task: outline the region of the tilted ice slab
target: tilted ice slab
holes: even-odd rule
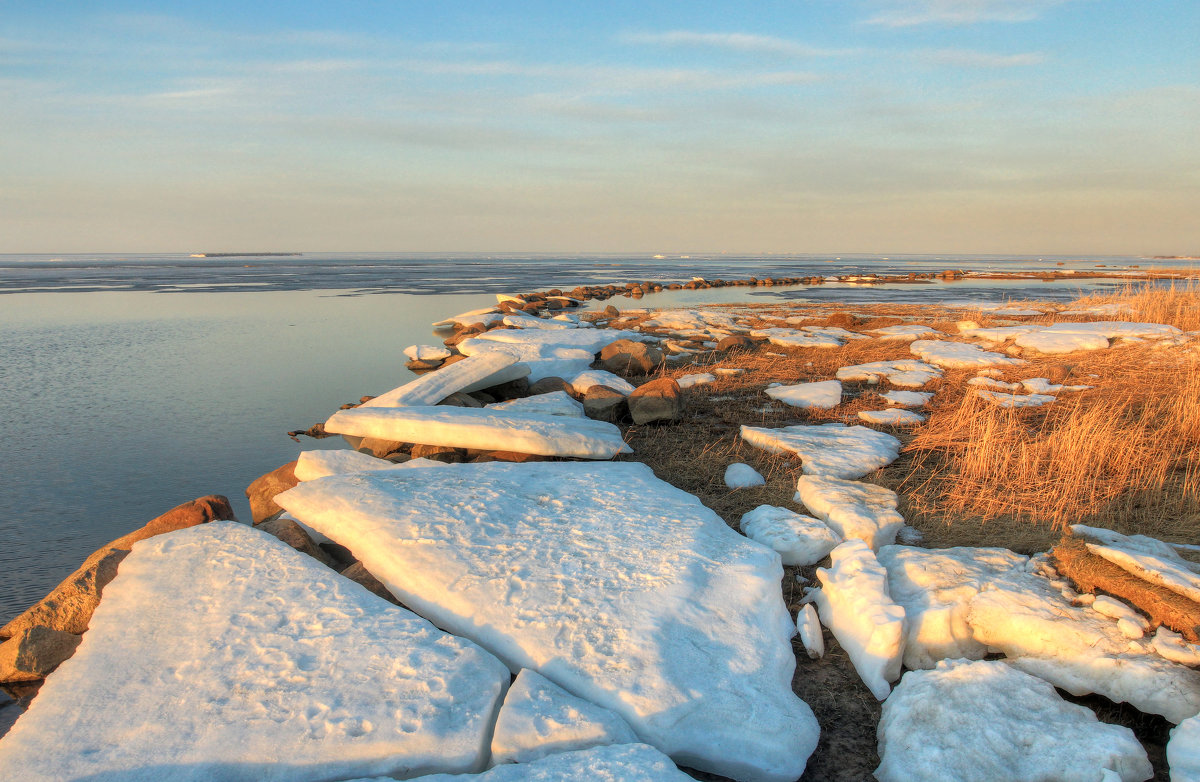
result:
[[[748,464],[737,462],[727,466],[723,478],[726,485],[729,489],[744,488],[765,485],[765,479],[760,473]]]
[[[879,549],[878,558],[887,570],[889,590],[893,600],[904,607],[908,621],[903,665],[910,669],[931,669],[942,659],[981,659],[987,655],[987,645],[977,641],[967,620],[970,599],[998,578],[1018,567],[1023,567],[1028,558],[1005,549],[958,547],[933,550],[890,544]]]
[[[571,321],[561,321],[521,315],[508,314],[503,319],[503,324],[521,329],[561,330],[579,328],[581,324]]]
[[[511,686],[500,710],[491,746],[492,764],[527,763],[549,755],[606,745],[639,743],[629,725],[613,712],[576,697],[534,671],[522,669]]]
[[[979,389],[975,393],[981,398],[999,407],[1009,409],[1016,408],[1037,407],[1055,402],[1057,398],[1051,395],[1035,394],[1026,395]]]
[[[626,396],[632,393],[637,388],[621,377],[609,371],[600,369],[594,370],[588,369],[568,378],[568,383],[577,394],[584,394],[594,386],[605,386]]]
[[[877,383],[881,380],[886,380],[896,386],[906,388],[919,388],[942,375],[942,370],[925,362],[913,360],[896,360],[894,361],[881,361],[839,368],[836,373],[837,379],[843,381],[863,381]]]
[[[519,412],[580,418],[585,417],[583,405],[564,391],[557,391],[485,405],[486,409],[510,412]]]
[[[555,330],[529,329],[494,329],[471,339],[486,342],[513,345],[533,345],[541,347],[580,349],[595,354],[611,343],[624,339],[644,341],[648,338],[636,332],[605,329],[577,329]]]
[[[408,383],[363,403],[358,409],[369,408],[435,405],[455,392],[467,392],[501,384],[528,375],[528,369],[517,364],[515,357],[500,353],[472,356],[423,375]]]
[[[1012,365],[1019,365],[1025,363],[1022,359],[1010,357],[999,353],[987,351],[973,344],[934,340],[917,340],[910,344],[911,352],[925,361],[946,368],[971,368]]]
[[[1107,779],[1141,782],[1154,776],[1145,751],[1129,728],[1100,722],[1090,709],[1064,701],[1049,684],[998,661],[940,661],[934,670],[907,672],[883,706],[878,729],[880,765],[873,774],[881,782],[996,782],[1100,782]]]
[[[969,602],[968,622],[976,640],[987,645],[990,651],[1005,653],[1011,664],[1077,696],[1095,692],[1118,702],[1127,702],[1143,712],[1159,714],[1176,723],[1200,711],[1200,672],[1158,657],[1147,644],[1125,638],[1114,622],[1087,608],[1074,606],[1063,596],[1060,589],[1044,578],[1015,570],[995,580]]]
[[[784,347],[838,348],[844,344],[844,340],[836,336],[795,329],[774,327],[763,329],[755,329],[750,332],[751,336],[766,337],[771,344]]]
[[[484,766],[494,713],[507,686],[509,673],[501,662],[472,643],[447,634],[412,613],[392,605],[264,533],[234,522],[216,522],[141,541],[121,564],[117,578],[108,585],[79,651],[48,678],[30,709],[0,743],[0,765],[6,778],[26,782],[177,780],[331,780],[366,774],[468,772]]]
[[[784,565],[797,566],[806,566],[814,564],[828,555],[842,541],[842,537],[821,521],[778,506],[761,505],[742,515],[739,528],[747,537],[772,549],[780,554]]]
[[[426,360],[431,361],[442,360],[451,356],[451,351],[444,347],[440,346],[418,345],[413,345],[404,349],[403,354],[410,359],[415,360]]]
[[[1180,335],[1183,331],[1173,326],[1161,324],[1104,321],[1087,323],[1062,323],[1043,328],[1018,337],[1015,341],[1017,345],[1050,354],[1066,353],[1078,350],[1092,350],[1108,348],[1111,339],[1164,339]]]
[[[901,390],[894,390],[879,395],[889,404],[902,407],[913,408],[925,407],[934,396],[933,392],[906,391]]]
[[[862,540],[846,540],[831,551],[832,568],[816,570],[822,588],[813,593],[822,623],[831,631],[846,652],[864,683],[878,700],[885,700],[891,690],[890,683],[899,679],[905,638],[905,610],[892,601],[888,592],[887,573],[870,549]]]
[[[737,779],[789,781],[800,776],[819,732],[811,710],[790,691],[795,659],[789,642],[794,629],[778,589],[782,571],[778,555],[734,532],[698,499],[655,478],[648,466],[632,463],[455,464],[447,469],[367,473],[303,483],[275,498],[287,510],[361,555],[364,566],[406,604],[452,632],[472,638],[517,668],[532,668],[574,694],[620,714],[644,741],[654,744],[682,764]]]
[[[827,524],[844,539],[862,539],[870,548],[877,550],[882,546],[894,543],[896,535],[906,522],[897,510],[898,498],[895,492],[878,485],[821,475],[805,475],[798,479],[794,501],[801,503],[812,513]]]
[[[826,475],[843,478],[859,478],[894,461],[899,455],[900,442],[893,436],[861,426],[849,427],[839,423],[820,425],[795,425],[776,429],[744,426],[740,428],[741,437],[749,444],[772,453],[793,453],[801,457],[803,470],[806,475]]]
[[[526,764],[507,764],[493,768],[482,774],[469,776],[440,774],[416,778],[413,782],[563,782],[568,779],[592,782],[692,782],[692,778],[679,770],[670,759],[658,750],[643,744],[626,744],[600,747],[554,755]],[[352,780],[349,782],[395,782],[387,777],[369,780]]]
[[[620,430],[614,424],[585,418],[578,419],[561,416],[447,406],[429,407],[377,408],[358,408],[338,411],[325,423],[326,432],[404,442],[472,449],[513,451],[517,453],[597,459],[607,459],[621,453],[633,451],[623,441]]]
[[[1171,782],[1200,782],[1200,715],[1185,720],[1172,729],[1166,750]]]
[[[903,324],[870,330],[868,333],[876,336],[882,340],[911,341],[922,337],[939,335],[943,333],[932,327],[920,324]]]
[[[765,393],[770,397],[783,402],[791,406],[806,409],[830,409],[840,404],[842,396],[842,384],[837,380],[824,381],[780,386],[765,389]]]
[[[299,455],[294,472],[296,479],[300,481],[312,480],[330,475],[367,471],[391,469],[398,467],[396,463],[356,451],[343,449],[339,450],[327,450],[305,451]]]
[[[587,349],[557,346],[550,344],[520,343],[505,343],[468,337],[456,346],[463,355],[473,356],[485,353],[495,353],[508,354],[528,369],[528,379],[531,383],[544,378],[552,376],[567,378],[587,369],[595,358],[595,354]]]
[[[1200,575],[1187,566],[1173,559],[1144,552],[1129,551],[1121,547],[1087,543],[1087,547],[1090,551],[1135,576],[1146,581],[1166,588],[1195,602],[1200,602]]]
[[[494,306],[470,311],[431,323],[434,327],[438,327],[454,325],[467,326],[478,324],[486,326],[500,322],[504,317],[503,313],[498,312]]]
[[[859,411],[858,418],[866,422],[879,425],[902,426],[917,425],[925,421],[925,417],[909,410],[892,408],[883,410],[871,411]]]

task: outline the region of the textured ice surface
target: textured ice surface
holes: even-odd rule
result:
[[[944,368],[971,368],[1010,365],[1017,365],[1025,363],[1022,359],[1010,357],[1002,354],[984,350],[978,346],[973,344],[933,340],[917,340],[910,344],[910,352],[926,361]]]
[[[935,336],[941,334],[937,329],[920,324],[903,324],[870,330],[868,333],[876,335],[879,339],[886,340],[910,341],[927,336]]]
[[[805,566],[814,564],[828,555],[831,550],[841,542],[841,537],[822,521],[799,514],[786,508],[768,505],[761,505],[741,516],[740,528],[746,536],[778,552],[784,565]]]
[[[776,328],[756,329],[750,332],[752,336],[767,337],[771,344],[783,347],[837,348],[844,344],[843,340],[836,336],[810,332],[798,329],[782,328]]]
[[[780,596],[780,556],[734,532],[698,499],[655,478],[649,467],[636,463],[456,464],[446,469],[367,473],[307,482],[277,496],[279,505],[362,556],[363,564],[403,602],[450,631],[474,639],[517,669],[532,668],[572,693],[620,714],[640,736],[685,765],[740,779],[795,780],[816,744],[818,728],[810,709],[790,691],[795,658],[789,641],[795,629]]]
[[[859,411],[858,418],[866,422],[879,425],[906,426],[916,425],[925,422],[925,417],[912,411],[893,408],[876,411]]]
[[[1172,729],[1166,751],[1170,774],[1171,782],[1200,782],[1200,716],[1187,719]]]
[[[823,635],[817,611],[811,603],[805,603],[796,617],[797,631],[808,656],[813,659],[818,659],[824,656],[825,649]]]
[[[585,417],[583,405],[564,391],[557,391],[485,405],[487,409],[511,412],[520,412],[580,418]]]
[[[1015,570],[998,579],[970,600],[968,620],[976,640],[987,645],[990,651],[1005,653],[1010,663],[1075,695],[1096,693],[1118,702],[1127,702],[1143,712],[1159,714],[1176,723],[1200,711],[1200,673],[1160,657],[1146,645],[1126,638],[1112,621],[1086,607],[1074,606],[1061,594],[1061,590],[1045,578]]]
[[[1024,395],[1006,392],[992,391],[984,389],[978,389],[975,393],[981,398],[999,407],[1009,409],[1041,406],[1056,401],[1056,397],[1050,395],[1034,394]]]
[[[907,632],[903,664],[910,669],[931,669],[939,660],[960,658],[974,660],[981,659],[987,654],[987,646],[975,640],[967,620],[970,599],[997,578],[1025,564],[1027,558],[1005,549],[959,547],[935,550],[893,545],[881,547],[877,557],[887,570],[890,594],[894,601],[904,607],[907,619]]]
[[[656,313],[653,317],[643,322],[644,327],[659,328],[669,330],[687,330],[707,332],[711,330],[732,331],[744,330],[738,324],[734,317],[726,313],[714,310],[669,310]]]
[[[502,450],[530,454],[598,459],[608,459],[619,453],[632,451],[623,441],[620,431],[614,424],[590,419],[448,406],[430,407],[376,408],[357,408],[339,411],[328,420],[325,427],[328,432],[406,442],[485,450]]]
[[[623,719],[613,712],[576,697],[534,671],[522,669],[511,686],[500,710],[491,746],[492,764],[525,763],[550,755],[604,745],[638,743],[638,739]]]
[[[509,314],[504,317],[502,321],[505,325],[520,329],[532,329],[559,330],[579,328],[580,326],[577,322],[546,319],[538,317],[532,317],[523,315]]]
[[[878,729],[880,764],[874,775],[881,782],[1081,782],[1101,782],[1104,768],[1113,771],[1122,782],[1141,782],[1154,776],[1145,751],[1128,728],[1100,722],[1090,709],[1064,701],[1049,684],[998,661],[954,661],[940,662],[934,670],[907,672],[884,705]]]
[[[824,381],[780,386],[765,389],[765,393],[770,397],[783,402],[791,406],[806,409],[830,409],[840,404],[842,396],[842,384],[837,380]]]
[[[447,358],[451,355],[451,351],[444,347],[440,346],[418,345],[413,345],[404,349],[403,354],[410,359],[415,360],[441,360]]]
[[[748,464],[739,462],[728,465],[724,474],[724,482],[729,489],[743,488],[764,485],[766,480],[760,473]]]
[[[813,514],[827,523],[833,530],[846,539],[862,539],[872,550],[893,543],[897,533],[904,524],[904,519],[897,511],[898,497],[894,492],[878,485],[820,475],[805,475],[798,479],[794,501],[801,503]]]
[[[693,374],[685,375],[676,379],[678,384],[681,389],[712,383],[717,381],[716,376],[710,373]]]
[[[942,375],[942,370],[930,364],[915,360],[897,360],[893,361],[881,361],[839,368],[836,373],[837,379],[844,381],[859,381],[878,382],[884,379],[897,386],[907,388],[919,388]]]
[[[742,426],[740,430],[742,439],[753,446],[772,453],[793,453],[801,457],[804,475],[826,475],[843,478],[859,478],[894,461],[899,455],[900,441],[891,435],[860,426],[849,427],[839,423],[820,425],[796,425],[779,428],[769,428]]]
[[[469,338],[457,344],[459,351],[465,355],[472,356],[484,353],[502,353],[510,355],[529,370],[528,379],[531,383],[549,376],[568,378],[588,368],[595,358],[594,353],[586,349],[558,346],[551,344],[519,343],[504,343],[476,338]]]
[[[1151,645],[1155,652],[1166,659],[1189,666],[1200,666],[1200,645],[1185,641],[1180,634],[1160,625],[1154,634]]]
[[[111,582],[77,653],[48,678],[31,708],[0,743],[0,767],[10,780],[121,780],[327,780],[369,774],[478,770],[486,759],[491,723],[510,676],[502,663],[472,643],[449,635],[409,612],[388,603],[268,535],[235,522],[215,522],[138,542]]]
[[[529,374],[528,369],[518,365],[514,357],[501,353],[494,353],[485,355],[473,356],[424,374],[412,381],[363,403],[360,407],[390,407],[435,405],[455,392],[476,390],[523,377]]]
[[[619,376],[606,370],[586,370],[566,379],[576,393],[583,394],[592,387],[598,385],[605,386],[624,395],[629,395],[635,390],[635,386]]]
[[[1050,354],[1066,353],[1081,350],[1094,350],[1108,348],[1110,339],[1163,339],[1180,335],[1181,331],[1174,326],[1158,324],[1105,321],[1088,323],[1063,323],[1050,326],[1019,336],[1016,340],[1017,345]]]
[[[918,408],[927,405],[934,395],[932,392],[907,391],[901,390],[892,390],[879,395],[889,404],[909,408]]]
[[[435,775],[419,777],[414,782],[538,782],[659,782],[691,782],[692,778],[680,771],[668,757],[652,747],[642,744],[626,744],[606,746],[554,755],[526,764],[507,764],[493,768],[480,775]],[[390,779],[380,778],[371,780],[352,780],[349,782],[395,782]]]
[[[321,450],[300,452],[294,472],[297,480],[302,481],[310,480],[336,474],[387,469],[398,467],[395,463],[356,451],[342,449],[340,450]]]
[[[891,690],[890,683],[899,678],[905,638],[905,613],[903,608],[892,601],[888,592],[886,571],[863,540],[846,540],[831,552],[832,567],[818,569],[817,575],[822,587],[814,595],[822,623],[829,628],[847,654],[864,683],[877,699],[884,700]]]

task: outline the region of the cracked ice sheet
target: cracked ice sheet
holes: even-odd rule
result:
[[[589,782],[692,782],[692,778],[677,769],[670,759],[654,748],[643,744],[625,744],[608,746],[554,755],[526,764],[505,764],[478,775],[433,775],[415,778],[412,782],[542,782],[562,782],[566,780],[577,780]],[[395,782],[392,778],[355,779],[348,782]]]
[[[823,559],[835,547],[842,542],[842,537],[821,521],[778,506],[761,505],[742,515],[739,526],[742,532],[749,538],[779,552],[784,565],[795,566],[809,566]]]
[[[916,340],[909,345],[911,352],[925,361],[944,368],[973,368],[1025,364],[1024,360],[985,350],[973,344],[933,340]]]
[[[897,512],[898,496],[890,490],[877,485],[829,476],[804,475],[798,479],[794,501],[802,504],[842,537],[861,539],[871,548],[876,550],[895,541],[896,534],[904,524],[904,518]]]
[[[1148,643],[1131,640],[1123,636],[1115,622],[1085,607],[1073,606],[1048,579],[1014,570],[997,579],[971,599],[967,618],[975,639],[993,651],[1007,655],[1009,663],[1077,696],[1095,692],[1117,702],[1127,702],[1141,711],[1161,715],[1176,724],[1200,711],[1200,672],[1159,657]]]
[[[358,408],[379,408],[435,405],[453,393],[460,391],[468,392],[496,385],[530,375],[528,368],[519,365],[514,357],[500,353],[488,355],[473,356],[424,374],[412,381],[361,404]]]
[[[935,670],[907,672],[884,705],[878,729],[880,764],[874,775],[881,782],[993,782],[998,779],[1007,782],[1094,782],[1115,777],[1123,782],[1141,782],[1153,777],[1153,769],[1142,746],[1129,728],[1100,722],[1090,709],[1064,701],[1049,684],[998,661],[954,661],[939,662]],[[1104,768],[1115,774],[1104,776]]]
[[[790,691],[795,662],[790,641],[794,628],[778,589],[782,571],[778,554],[737,534],[696,498],[655,478],[647,466],[634,462],[598,464],[544,462],[523,464],[462,464],[443,469],[358,474],[303,483],[275,498],[288,512],[362,555],[363,564],[407,605],[451,631],[472,638],[516,668],[531,668],[578,696],[620,714],[640,735],[684,765],[740,779],[792,781],[801,775],[819,732],[812,711]]]
[[[779,386],[765,389],[765,393],[772,398],[794,407],[805,409],[830,409],[840,404],[842,397],[842,384],[837,380],[823,381]]]
[[[485,408],[494,410],[524,412],[578,418],[585,417],[583,405],[564,391],[555,391],[506,401],[487,404]]]
[[[62,781],[241,780],[291,782],[339,779],[354,775],[478,770],[486,758],[492,720],[510,676],[504,664],[472,643],[449,635],[406,610],[395,607],[266,534],[235,522],[215,522],[137,542],[108,587],[77,653],[48,678],[37,699],[0,744],[0,764],[9,779]]]
[[[771,453],[793,453],[801,457],[804,475],[826,475],[842,478],[859,478],[894,461],[899,455],[900,442],[893,436],[861,426],[849,427],[839,423],[820,425],[796,425],[774,429],[742,425],[740,431],[741,437],[748,444]]]

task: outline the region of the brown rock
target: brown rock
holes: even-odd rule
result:
[[[378,458],[384,458],[407,447],[407,443],[370,437],[364,437],[359,440],[358,444],[354,446],[355,450],[373,455]]]
[[[678,420],[682,414],[683,406],[681,389],[676,381],[670,378],[660,378],[638,387],[627,399],[630,414],[635,424],[642,424],[654,421],[667,420]]]
[[[726,351],[737,348],[747,348],[752,347],[757,343],[749,337],[738,335],[731,335],[721,339],[717,343],[717,350]]]
[[[473,462],[481,462],[498,461],[520,463],[535,461],[546,461],[549,457],[512,451],[495,450],[491,451],[472,450],[467,450],[467,456]]]
[[[245,491],[250,504],[252,520],[258,523],[283,509],[273,501],[276,495],[296,486],[298,482],[294,472],[297,462],[292,461],[255,479]]]
[[[585,415],[590,418],[608,422],[616,422],[626,413],[626,399],[624,395],[614,389],[601,385],[592,385],[587,391],[582,399]]]
[[[467,356],[458,353],[454,353],[449,357],[442,362],[442,366],[444,367],[457,362],[465,359]]]
[[[562,378],[554,376],[551,376],[540,379],[529,386],[529,395],[536,395],[560,391],[565,391],[569,394],[573,393],[572,387]]]
[[[81,641],[81,636],[42,626],[28,627],[0,645],[0,682],[31,681],[44,678],[64,661],[72,656]]]
[[[446,397],[438,404],[443,405],[474,408],[480,408],[484,405],[469,394],[458,391]]]
[[[620,310],[616,307],[612,305],[607,305],[604,310],[603,313],[611,318],[617,318],[621,316]]]
[[[358,561],[341,571],[341,575],[359,584],[374,594],[395,605],[401,605],[400,601],[388,591],[384,584],[376,578],[359,562]]]
[[[483,391],[473,391],[466,394],[479,403],[479,406],[485,406],[494,403],[499,400],[490,393]]]
[[[103,589],[116,575],[118,564],[128,553],[133,543],[160,534],[215,520],[235,520],[228,498],[218,495],[209,495],[185,503],[152,520],[142,527],[102,547],[89,556],[82,566],[57,586],[43,599],[0,629],[0,638],[14,637],[30,627],[42,626],[77,635],[85,633],[92,614],[99,603]]]
[[[293,520],[275,517],[255,524],[255,528],[272,535],[296,550],[313,558],[331,568],[337,569],[335,561],[319,548],[313,540],[303,528]]]
[[[424,458],[449,463],[461,463],[465,456],[464,451],[448,446],[421,444],[415,444],[411,451],[412,458]]]
[[[442,365],[443,360],[429,360],[413,359],[406,362],[406,368],[416,373],[424,372],[436,369]]]
[[[528,396],[530,392],[530,383],[526,378],[522,377],[501,384],[496,386],[489,387],[483,390],[497,401],[505,401]]]
[[[655,370],[663,361],[662,351],[645,343],[628,340],[619,340],[603,348],[600,355],[603,368],[616,374],[645,375]]]

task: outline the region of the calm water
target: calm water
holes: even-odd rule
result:
[[[295,458],[301,448],[338,447],[338,440],[293,442],[284,433],[325,419],[339,404],[392,388],[408,379],[401,350],[413,343],[435,343],[429,322],[495,302],[494,293],[637,280],[682,281],[699,274],[708,278],[967,269],[1053,268],[1058,259],[805,257],[733,258],[510,258],[305,255],[299,258],[192,259],[182,256],[0,257],[0,422],[6,439],[0,453],[0,537],[0,623],[12,618],[74,569],[90,551],[181,502],[212,492],[228,495],[242,519],[250,517],[242,490],[255,477]],[[788,298],[818,301],[993,301],[1028,298],[1067,298],[1103,283],[1056,284],[977,282],[925,285],[686,291],[615,302],[620,308]],[[1067,267],[1083,270],[1153,264],[1139,258],[1066,261]]]

